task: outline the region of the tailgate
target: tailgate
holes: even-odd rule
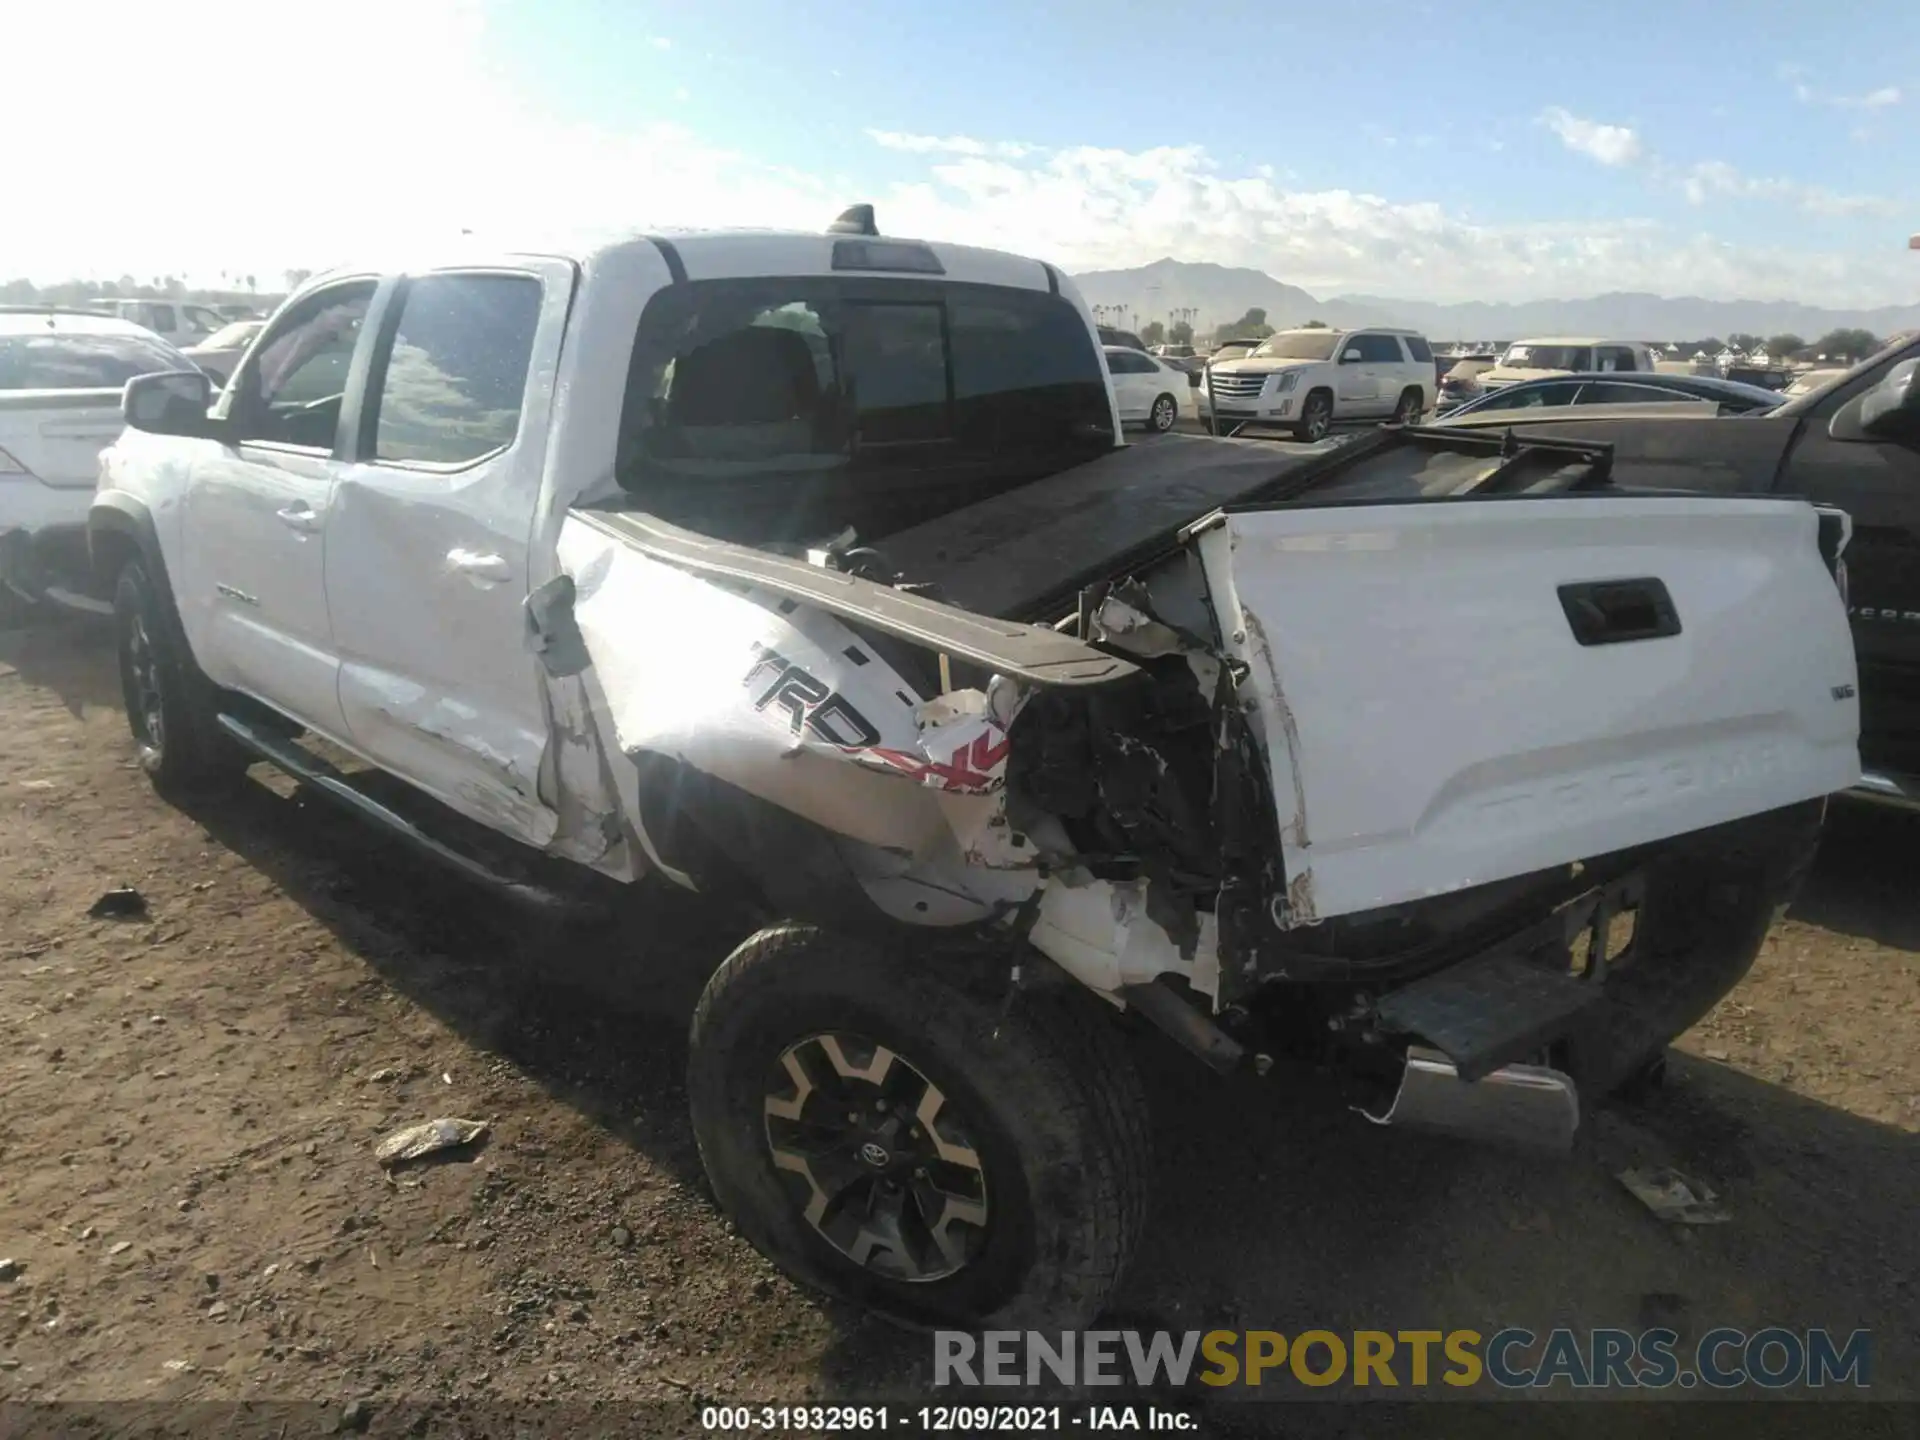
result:
[[[0,393],[0,446],[41,482],[57,488],[90,489],[96,487],[100,452],[117,438],[125,428],[120,407],[120,390],[22,391]]]
[[[1608,495],[1252,511],[1229,514],[1198,540],[1222,629],[1243,662],[1271,768],[1296,919],[1353,913],[1569,863],[1848,788],[1858,779],[1856,669],[1843,603],[1817,546],[1818,514],[1803,502]]]

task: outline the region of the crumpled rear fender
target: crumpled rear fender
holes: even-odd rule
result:
[[[912,923],[949,925],[988,918],[1025,897],[1038,882],[1030,863],[978,864],[997,839],[984,804],[1005,784],[1005,724],[950,696],[930,703],[867,641],[836,616],[742,582],[702,576],[651,557],[603,529],[570,518],[559,541],[561,566],[574,585],[571,616],[602,702],[603,749],[632,766],[637,779],[619,787],[626,820],[646,851],[667,868],[695,878],[674,856],[693,853],[673,837],[695,834],[769,894],[791,895],[796,875],[847,875],[884,914]],[[798,857],[795,846],[832,850]]]

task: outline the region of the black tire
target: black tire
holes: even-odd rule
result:
[[[1330,392],[1323,389],[1315,389],[1303,400],[1300,420],[1293,428],[1294,437],[1298,440],[1313,442],[1325,438],[1331,427],[1333,415],[1333,398]]]
[[[1424,410],[1424,396],[1420,387],[1408,387],[1401,395],[1391,418],[1391,423],[1402,425],[1416,424]]]
[[[750,938],[711,976],[692,1020],[688,1091],[699,1152],[720,1203],[748,1239],[794,1279],[912,1327],[1077,1328],[1091,1321],[1114,1294],[1143,1230],[1150,1176],[1150,1142],[1145,1098],[1117,1030],[1078,990],[1025,992],[1008,1009],[1001,998],[972,991],[925,954],[889,954],[813,928],[781,925]],[[893,1273],[913,1259],[908,1243],[875,1246],[867,1220],[893,1206],[902,1214],[923,1194],[939,1194],[939,1225],[926,1226],[927,1204],[890,1233],[952,1240],[918,1247],[936,1262],[912,1277]],[[883,1092],[845,1062],[871,1068],[898,1093],[887,1132],[860,1097]],[[780,1134],[805,1167],[774,1165],[776,1127]],[[955,1191],[968,1197],[966,1217],[953,1216]],[[871,1172],[875,1164],[894,1164],[898,1181]],[[957,1169],[943,1163],[957,1154],[977,1162]],[[806,1080],[784,1065],[792,1053]],[[928,1168],[943,1171],[936,1191]]]
[[[246,755],[216,724],[218,693],[187,652],[176,618],[139,560],[129,561],[121,571],[113,595],[115,636],[124,701],[140,764],[157,790],[171,797],[218,789],[234,783],[245,773]]]
[[[1178,419],[1178,402],[1172,394],[1162,394],[1154,401],[1149,413],[1148,426],[1153,432],[1163,434],[1172,430]]]
[[[1646,892],[1636,920],[1632,960],[1605,978],[1602,1004],[1585,1014],[1562,1044],[1558,1064],[1574,1078],[1582,1094],[1604,1095],[1632,1085],[1667,1046],[1703,1018],[1747,974],[1776,918],[1792,900],[1810,869],[1824,823],[1824,801],[1809,801],[1696,832],[1673,841],[1647,868]]]

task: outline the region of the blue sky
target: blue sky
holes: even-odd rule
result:
[[[374,203],[292,227],[252,213],[218,234],[154,189],[160,221],[139,236],[165,265],[316,263],[298,248],[356,245],[376,236],[507,224],[534,211],[557,222],[818,225],[844,200],[874,199],[885,227],[1039,253],[1080,269],[1175,257],[1253,265],[1322,294],[1358,291],[1439,299],[1517,299],[1622,288],[1853,304],[1910,302],[1920,291],[1920,258],[1904,248],[1920,214],[1920,10],[1912,0],[1854,0],[1827,6],[1759,0],[1612,0],[1604,6],[1375,0],[1366,6],[1105,3],[827,4],[757,0],[661,5],[615,0],[342,0],[332,34],[351,33],[360,8],[383,53],[360,63],[300,41],[313,10],[276,1],[207,0],[172,12],[153,40],[204,59],[242,34],[254,69],[265,38],[291,94],[303,79],[366,104],[274,112],[270,140],[223,126],[227,147],[285,158],[293,144],[401,147],[371,180]],[[73,216],[73,232],[0,240],[39,257],[105,254]],[[51,5],[29,5],[43,31],[82,23]]]

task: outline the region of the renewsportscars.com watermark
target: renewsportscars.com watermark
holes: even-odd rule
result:
[[[1557,1328],[1543,1334],[1511,1326],[1488,1334],[1472,1329],[1376,1331],[1230,1331],[935,1332],[933,1378],[936,1387],[1098,1386],[1102,1385],[1250,1387],[1417,1389],[1421,1387],[1608,1390],[1870,1387],[1872,1362],[1872,1333],[1857,1329],[1842,1336],[1826,1329],[1712,1329],[1686,1348],[1672,1329]]]

